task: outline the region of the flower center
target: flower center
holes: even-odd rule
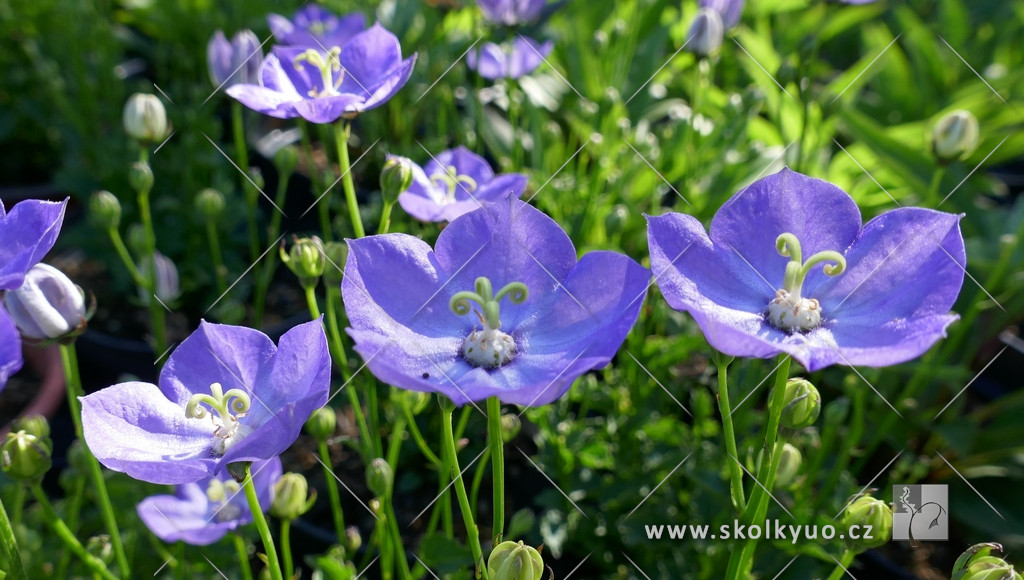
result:
[[[245,416],[245,412],[251,407],[251,400],[248,394],[240,389],[230,389],[225,393],[219,383],[214,383],[210,386],[211,394],[195,394],[189,400],[185,409],[186,417],[200,419],[209,416],[214,427],[212,451],[221,457],[231,447],[251,432],[251,428],[240,424],[238,420]],[[215,413],[210,413],[206,408],[202,406],[204,402]]]
[[[475,291],[464,291],[456,293],[450,300],[450,309],[459,316],[467,314],[472,310],[471,303],[476,303],[482,310],[475,312],[483,326],[482,330],[473,330],[464,340],[462,350],[463,358],[473,366],[487,368],[497,368],[511,362],[515,356],[517,349],[514,339],[507,333],[500,331],[500,301],[507,296],[512,304],[523,304],[528,297],[529,291],[525,284],[518,282],[509,283],[494,294],[490,280],[485,277],[478,277],[475,282]]]
[[[445,197],[441,201],[442,205],[446,205],[455,202],[456,198],[455,193],[460,186],[469,193],[476,191],[477,187],[476,181],[471,177],[467,175],[460,175],[455,167],[448,166],[443,172],[440,171],[433,174],[430,178],[431,181],[436,187],[445,189],[446,193]]]
[[[295,57],[293,65],[298,72],[305,69],[303,63],[307,63],[320,71],[322,90],[314,85],[309,91],[307,95],[314,98],[340,95],[339,89],[344,79],[344,72],[339,59],[341,48],[335,45],[325,53],[313,48],[309,48]],[[338,73],[336,80],[334,74]]]
[[[239,484],[233,480],[224,481],[217,479],[212,479],[209,484],[205,494],[213,506],[214,518],[217,522],[222,522],[236,520],[241,516],[242,510],[240,506],[230,503],[230,500],[239,492],[241,488]]]
[[[790,262],[786,265],[783,288],[778,290],[774,299],[769,302],[767,312],[769,322],[778,329],[790,332],[807,332],[821,325],[821,307],[816,299],[803,297],[801,293],[804,281],[813,267],[824,262],[835,262],[823,266],[824,274],[831,276],[837,276],[846,270],[846,260],[839,252],[829,250],[816,253],[805,261],[802,260],[802,253],[799,241],[793,233],[783,233],[777,238],[776,247],[779,254],[790,258]]]

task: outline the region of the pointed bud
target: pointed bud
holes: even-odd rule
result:
[[[404,192],[412,185],[414,163],[410,159],[401,156],[389,155],[380,175],[380,185],[382,194],[386,203],[395,203],[399,195]]]
[[[499,544],[492,550],[487,563],[488,576],[493,580],[539,580],[543,577],[544,567],[543,561],[539,551],[532,547],[526,545],[521,541],[517,542],[507,541]]]
[[[821,409],[820,395],[812,383],[802,378],[793,378],[788,380],[785,386],[785,403],[780,420],[780,426],[791,429],[803,429],[813,424],[817,419]]]
[[[86,327],[86,306],[82,290],[61,272],[54,267],[40,263],[29,270],[21,287],[5,292],[3,303],[22,336],[39,340],[72,338],[78,336]]]
[[[122,211],[118,198],[108,191],[97,191],[91,196],[89,204],[89,219],[98,227],[104,230],[115,229],[119,226]]]
[[[713,56],[718,52],[722,44],[724,35],[724,27],[721,16],[716,10],[708,8],[701,8],[693,22],[689,31],[687,47],[693,53],[701,57]]]
[[[845,510],[842,517],[841,524],[848,531],[852,525],[859,525],[862,530],[868,525],[872,526],[872,538],[849,539],[851,546],[862,550],[881,546],[890,540],[892,529],[892,512],[890,506],[883,501],[874,498],[868,495],[863,495],[854,500]]]
[[[342,281],[343,275],[342,275],[348,255],[348,248],[346,244],[341,242],[328,242],[324,244],[324,250],[326,262],[323,275],[324,283],[334,287],[339,287]]]
[[[372,492],[378,497],[390,498],[394,476],[393,470],[386,460],[379,458],[375,458],[371,463],[367,471],[367,485]]]
[[[1002,551],[1002,546],[997,543],[980,543],[969,548],[958,557],[953,567],[951,580],[981,580],[985,579],[998,580],[1020,580],[1021,576],[1014,571],[1013,567],[1002,559],[991,554],[992,551]]]
[[[131,96],[126,103],[123,113],[123,125],[126,132],[129,136],[143,143],[155,143],[163,140],[168,135],[168,125],[165,108],[161,100],[156,95],[137,93]]]
[[[314,288],[325,270],[326,262],[322,241],[316,236],[309,238],[293,238],[293,247],[286,254],[283,243],[280,250],[281,260],[298,278],[301,285],[305,288]]]
[[[5,474],[13,479],[27,483],[38,482],[51,467],[52,444],[48,438],[41,438],[23,431],[12,432],[7,433],[5,441],[0,452],[0,466]]]
[[[505,414],[500,417],[501,432],[502,440],[505,443],[512,441],[519,433],[521,429],[521,422],[518,416],[514,414]]]
[[[274,156],[274,164],[279,174],[279,179],[285,180],[293,174],[298,165],[299,156],[297,148],[291,145],[286,145],[277,150]]]
[[[274,488],[275,492],[273,501],[269,511],[272,516],[289,521],[297,518],[308,511],[312,506],[316,498],[315,490],[310,494],[307,481],[300,473],[286,473],[276,482]]]
[[[780,488],[788,488],[795,482],[799,474],[802,462],[802,455],[799,449],[789,443],[784,443],[781,451],[781,456],[779,466],[776,475],[776,480],[775,485]]]
[[[945,115],[937,122],[932,131],[931,142],[932,152],[941,163],[946,163],[965,158],[972,154],[979,144],[979,125],[977,119],[971,112],[964,110],[956,110]]]
[[[354,526],[349,526],[345,531],[344,546],[348,554],[355,554],[362,545],[362,540],[358,529]]]
[[[336,428],[337,418],[336,412],[330,406],[324,406],[314,411],[310,416],[304,426],[306,432],[318,442],[323,442],[330,438],[333,434]]]
[[[223,194],[218,190],[211,188],[205,188],[199,192],[195,200],[195,207],[199,214],[203,216],[206,221],[211,222],[217,222],[223,214],[226,203]]]
[[[132,164],[129,170],[128,181],[133,190],[138,193],[151,191],[154,181],[152,170],[148,163],[142,162],[137,162]]]

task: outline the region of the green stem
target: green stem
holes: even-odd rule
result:
[[[317,320],[321,315],[315,293],[315,286],[304,286],[304,292],[307,303],[308,309],[313,320]]]
[[[290,545],[290,534],[291,520],[282,518],[280,530],[280,539],[285,578],[291,579],[294,575],[294,569]]]
[[[929,205],[936,207],[941,201],[940,196],[940,189],[942,180],[946,171],[946,167],[943,165],[939,165],[933,174],[928,189],[928,198]]]
[[[216,281],[218,290],[222,295],[228,288],[226,278],[226,269],[223,263],[222,255],[219,240],[219,235],[213,221],[207,221],[206,228],[207,241],[210,248],[211,257],[213,261]]]
[[[38,483],[32,486],[33,494],[44,513],[44,519],[65,545],[70,550],[96,575],[105,580],[117,580],[117,577],[110,572],[102,561],[88,552],[67,527],[56,512]]]
[[[243,106],[240,102],[232,101],[232,127],[234,144],[238,168],[244,173],[241,182],[247,206],[247,226],[249,242],[250,258],[255,263],[260,257],[260,246],[258,232],[258,193],[248,179],[249,165],[248,152],[244,134]],[[259,269],[255,273],[258,279]]]
[[[362,222],[350,169],[351,169],[347,144],[350,131],[350,123],[344,120],[335,125],[335,138],[338,151],[339,164],[346,201],[356,239],[366,236]],[[326,233],[328,242],[331,237]]]
[[[488,429],[490,453],[492,466],[493,506],[493,524],[492,535],[495,545],[501,541],[503,535],[504,521],[504,469],[503,444],[501,422],[501,401],[496,397],[488,397],[487,402]]]
[[[403,580],[410,580],[411,574],[403,545],[399,528],[395,514],[391,498],[390,496],[383,499],[382,505],[387,523],[387,532],[391,540],[393,549],[392,556],[397,559],[399,570],[399,577]]]
[[[275,544],[258,498],[251,476],[251,464],[246,464],[245,471],[245,479],[243,485],[248,503],[256,526],[264,546],[267,558],[267,568],[273,580],[283,580]]]
[[[145,288],[147,283],[146,279],[142,276],[123,241],[119,231],[115,228],[109,228],[107,232],[116,251],[130,275],[134,283],[140,287]]]
[[[406,405],[400,405],[401,409],[404,414],[411,434],[416,444],[420,451],[427,460],[436,467],[440,469],[443,465],[442,461],[431,451],[417,425],[411,409]]]
[[[475,469],[473,478],[470,489],[470,503],[474,509],[474,515],[476,515],[479,504],[478,502],[480,486],[481,487],[484,475],[490,462],[490,454],[485,454],[481,456]]]
[[[249,562],[249,556],[248,551],[244,537],[241,535],[236,533],[232,535],[238,557],[243,579],[244,580],[252,580],[252,574]]]
[[[68,504],[66,520],[66,524],[73,534],[77,532],[79,515],[86,482],[84,475],[76,472],[74,479],[74,486]],[[66,573],[71,560],[71,554],[65,551],[61,555],[61,556],[54,578],[63,578],[68,577]]]
[[[388,233],[390,227],[391,215],[393,208],[395,204],[392,202],[384,201],[383,204],[380,220],[378,227],[377,234],[383,234]]]
[[[1,498],[0,498],[0,553],[3,554],[8,565],[8,577],[12,580],[26,580],[27,578],[21,561],[16,539],[13,528],[9,519]]]
[[[445,465],[445,471],[453,483],[466,529],[468,540],[477,570],[478,577],[488,580],[488,576],[484,562],[478,530],[468,498],[457,456],[452,418],[453,409],[451,404],[447,402],[442,402],[442,422],[443,458]]]
[[[83,450],[86,457],[97,501],[99,505],[104,523],[110,538],[118,568],[123,577],[130,577],[130,569],[119,532],[115,516],[101,468],[95,457],[84,443],[80,404],[78,398],[84,395],[81,385],[76,352],[73,344],[61,344],[60,349],[63,367],[65,371],[67,399],[77,438],[83,442]]]
[[[253,324],[255,328],[261,328],[263,319],[267,293],[275,272],[278,254],[271,250],[266,256],[264,264],[261,268],[257,281],[254,299],[254,307]],[[283,208],[285,201],[288,187],[292,174],[291,172],[280,172],[279,176],[278,185],[275,197],[275,205],[279,208]],[[268,231],[268,240],[277,240],[283,215],[280,211],[274,210],[271,216],[271,221]]]
[[[840,580],[846,573],[846,572],[853,561],[855,556],[855,552],[847,548],[842,554],[841,559],[826,580]]]
[[[151,320],[155,353],[159,356],[164,353],[167,347],[165,323],[165,314],[162,306],[156,298],[157,276],[156,255],[156,242],[149,196],[150,188],[143,188],[138,193],[137,197],[141,219],[145,236],[145,256],[149,259],[150,267],[148,275],[144,277],[146,283],[143,288],[148,293],[147,302]]]
[[[342,377],[347,382],[343,389],[346,393],[360,432],[361,442],[360,449],[363,456],[363,460],[367,463],[374,457],[371,445],[372,438],[360,400],[354,386],[350,384],[351,374],[338,323],[338,313],[342,311],[340,289],[334,285],[326,285],[326,321],[328,333],[328,344],[334,358],[341,370]]]
[[[854,388],[852,395],[852,402],[853,412],[848,435],[840,447],[838,459],[829,471],[829,476],[817,495],[815,504],[828,501],[839,482],[841,475],[846,471],[851,459],[851,451],[859,445],[864,431],[865,422],[866,390],[862,388]]]
[[[380,437],[379,418],[378,390],[376,380],[371,380],[368,385],[367,396],[368,432],[371,438],[369,442],[374,457],[379,457],[383,455],[383,445]]]
[[[337,482],[330,467],[332,464],[327,443],[326,441],[319,441],[318,446],[319,453],[323,466],[325,479],[327,483],[327,488],[335,529],[339,543],[345,540],[345,524],[344,519]]]
[[[11,518],[13,527],[18,527],[21,525],[24,505],[26,488],[23,486],[16,486],[12,514]]]
[[[177,555],[174,569],[176,580],[187,580],[188,576],[188,567],[186,557],[186,545],[184,541],[177,541]]]
[[[722,418],[723,430],[727,452],[733,459],[729,460],[731,484],[731,494],[732,502],[736,510],[741,513],[745,510],[746,504],[743,482],[743,476],[738,454],[729,396],[727,372],[728,364],[718,364],[718,395],[719,407]]]
[[[781,457],[780,449],[782,445],[776,445],[781,415],[785,404],[785,385],[788,378],[791,360],[788,355],[780,355],[782,359],[779,365],[768,409],[768,419],[765,430],[763,451],[764,457],[759,467],[756,480],[762,484],[756,486],[752,492],[750,500],[741,517],[744,522],[758,522],[763,520],[767,512],[768,504]],[[758,541],[750,538],[740,551],[734,551],[730,557],[726,578],[730,580],[737,580],[748,575]]]

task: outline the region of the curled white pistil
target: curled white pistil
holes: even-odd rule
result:
[[[449,167],[443,172],[436,172],[430,178],[431,182],[437,187],[445,189],[445,197],[440,201],[445,205],[456,202],[456,190],[461,187],[468,193],[472,194],[477,188],[477,183],[473,178],[467,175],[460,175],[455,167]]]
[[[462,354],[465,360],[474,366],[485,368],[497,368],[511,362],[516,355],[517,347],[512,336],[500,330],[501,324],[499,302],[506,297],[514,304],[522,304],[528,297],[528,289],[522,282],[510,283],[494,294],[490,280],[485,277],[479,277],[475,282],[475,291],[466,291],[455,293],[450,302],[451,311],[459,315],[469,314],[472,302],[480,306],[483,312],[476,312],[483,326],[482,330],[474,330],[465,338],[462,348]]]
[[[814,266],[824,263],[823,270],[826,275],[837,276],[846,270],[846,259],[836,251],[821,251],[803,261],[800,243],[796,236],[790,233],[784,233],[777,237],[776,247],[779,254],[790,258],[790,262],[786,265],[783,288],[778,290],[774,298],[769,302],[766,314],[769,322],[778,329],[788,332],[809,332],[822,324],[822,313],[819,302],[815,299],[803,297],[801,293],[804,280]]]
[[[210,387],[211,395],[197,394],[192,396],[187,403],[185,410],[186,418],[202,419],[209,416],[214,429],[212,434],[213,438],[211,449],[216,455],[224,455],[231,447],[250,433],[251,429],[239,422],[251,406],[251,401],[249,395],[241,389],[231,389],[224,393],[220,383],[213,383]],[[208,405],[214,412],[210,413],[203,404]]]
[[[308,92],[308,96],[315,98],[330,96],[336,96],[340,94],[339,90],[344,78],[344,71],[340,62],[340,47],[334,46],[325,53],[312,48],[308,49],[296,56],[293,63],[296,70],[300,71],[304,69],[303,63],[307,63],[315,68],[320,72],[322,87],[321,91],[314,87]],[[334,73],[340,73],[335,80]]]

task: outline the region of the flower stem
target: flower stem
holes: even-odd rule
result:
[[[941,183],[946,171],[946,167],[943,165],[939,165],[935,170],[928,188],[928,202],[932,207],[936,207],[941,201],[939,197],[940,193]]]
[[[315,293],[315,286],[304,286],[304,292],[311,318],[314,320],[318,319],[321,315]]]
[[[732,417],[732,413],[728,390],[727,363],[720,363],[718,367],[718,395],[719,407],[722,417],[723,430],[727,452],[732,458],[739,459]],[[741,513],[746,509],[746,503],[743,482],[743,477],[741,465],[731,458],[728,462],[730,467],[731,491],[732,502],[736,510]]]
[[[501,401],[496,397],[490,397],[487,401],[488,429],[490,453],[492,466],[493,506],[493,522],[492,535],[495,544],[499,543],[503,537],[504,515],[504,477],[503,444],[501,422]]]
[[[395,204],[384,200],[380,220],[378,227],[377,234],[383,234],[388,233],[390,227],[391,215],[393,208]]]
[[[845,575],[847,570],[854,560],[855,554],[854,550],[846,549],[843,553],[839,562],[827,579],[828,580],[840,580]]]
[[[343,120],[335,126],[335,138],[338,151],[339,165],[346,201],[356,239],[366,236],[362,222],[352,178],[348,147],[348,140],[350,132],[350,122]],[[325,231],[325,240],[330,241],[330,234]]]
[[[279,539],[280,539],[285,578],[291,579],[294,575],[294,569],[290,545],[290,534],[291,520],[286,518],[281,520],[280,534]]]
[[[266,296],[276,268],[278,253],[270,250],[266,255],[264,263],[257,278],[254,300],[253,327],[261,328],[265,308]],[[284,205],[288,187],[292,173],[279,173],[278,187],[275,196],[275,205],[281,209]],[[281,228],[282,215],[280,211],[274,210],[271,215],[271,222],[267,232],[269,240],[277,240]]]
[[[323,464],[324,473],[335,529],[339,542],[343,541],[345,537],[345,524],[344,519],[337,482],[333,473],[330,468],[332,464],[328,446],[326,441],[319,441],[318,446],[320,458]]]
[[[247,226],[249,241],[250,257],[255,263],[260,255],[260,247],[257,222],[258,218],[258,195],[248,178],[248,173],[250,169],[247,148],[244,133],[243,105],[235,100],[232,104],[232,127],[234,144],[238,168],[243,174],[241,182],[247,206]],[[255,273],[258,279],[259,269]]]
[[[11,580],[26,580],[27,578],[20,558],[16,538],[5,508],[0,498],[0,552],[4,556],[9,568],[7,577]]]
[[[479,460],[476,467],[470,489],[470,505],[474,507],[474,516],[478,510],[478,506],[479,490],[482,484],[483,476],[487,470],[487,467],[490,462],[490,454],[483,454]]]
[[[32,489],[33,494],[44,513],[44,519],[65,545],[70,550],[97,576],[106,580],[117,580],[117,577],[110,572],[102,561],[88,552],[60,518],[56,512],[39,484],[33,484]],[[126,572],[125,577],[129,577]]]
[[[167,347],[165,323],[165,315],[163,307],[156,298],[157,275],[155,230],[153,224],[149,198],[150,188],[146,187],[139,190],[137,197],[141,219],[145,236],[145,256],[149,259],[150,271],[143,278],[145,282],[143,289],[147,292],[148,304],[153,335],[153,346],[155,354],[159,356],[164,353]]]
[[[248,551],[244,537],[240,534],[232,534],[239,561],[243,580],[252,580],[252,574],[249,562],[249,556]]]
[[[386,521],[387,530],[385,532],[391,539],[393,550],[392,556],[397,559],[399,570],[399,577],[403,580],[410,580],[411,574],[403,545],[399,528],[395,514],[392,500],[390,495],[382,499],[382,507]]]
[[[133,281],[138,287],[146,287],[146,280],[139,271],[127,248],[124,243],[119,231],[115,228],[109,228],[107,232],[116,251],[129,273]]]
[[[206,229],[207,241],[209,245],[211,257],[213,261],[216,281],[218,290],[221,294],[225,293],[228,289],[226,279],[226,269],[223,263],[219,240],[219,236],[215,223],[209,220],[206,224]]]
[[[267,558],[267,566],[272,580],[283,580],[281,569],[274,541],[257,496],[251,473],[251,464],[247,463],[245,467],[245,478],[243,486],[253,519],[263,543]]]
[[[68,504],[66,520],[66,524],[72,533],[76,533],[82,500],[86,483],[86,478],[81,473],[76,473],[74,478],[73,489],[68,500]],[[56,571],[53,578],[63,578],[67,577],[66,572],[71,560],[71,554],[65,551],[61,555]]]
[[[455,490],[466,529],[468,540],[477,570],[478,576],[488,580],[487,572],[484,563],[478,530],[468,498],[457,456],[452,419],[453,409],[451,403],[442,402],[442,422],[443,458],[445,465],[445,471],[454,483]]]
[[[764,519],[781,456],[781,445],[777,445],[780,419],[785,403],[785,387],[789,374],[791,358],[783,353],[776,376],[774,388],[769,402],[768,417],[764,438],[764,458],[759,467],[756,480],[761,484],[753,490],[750,500],[741,517],[744,522],[758,522]],[[749,538],[740,551],[734,551],[730,558],[726,576],[730,580],[742,578],[748,575],[758,541]]]
[[[130,576],[130,569],[121,539],[114,512],[99,463],[87,446],[83,445],[97,501],[99,505],[104,523],[110,537],[112,547],[120,573],[126,577]],[[65,371],[67,399],[77,438],[84,443],[80,404],[78,398],[84,395],[81,385],[76,352],[73,344],[61,344],[60,349],[63,366]]]
[[[432,464],[439,469],[443,467],[443,462],[431,451],[417,425],[411,409],[406,405],[399,405],[405,415],[406,421],[415,443],[425,458]]]

